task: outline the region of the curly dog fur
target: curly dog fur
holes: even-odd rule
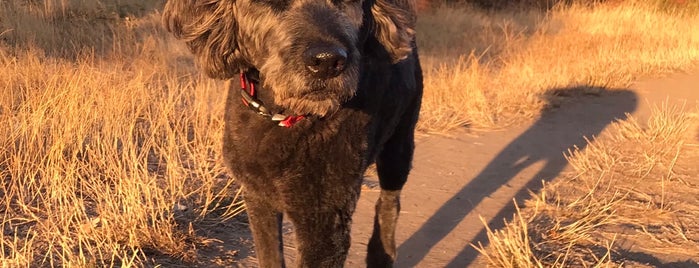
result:
[[[376,161],[382,191],[376,206],[373,234],[368,244],[367,267],[391,267],[396,257],[394,234],[400,207],[400,192],[407,179],[414,149],[414,131],[419,112],[422,93],[422,76],[414,39],[415,13],[413,3],[406,0],[169,0],[162,14],[167,29],[187,44],[200,66],[210,77],[233,81],[226,84],[228,91],[223,153],[232,173],[244,186],[244,196],[260,267],[284,267],[280,227],[283,216],[288,217],[295,227],[298,267],[343,267],[349,249],[351,218],[359,198],[362,179],[367,166]],[[268,109],[281,114],[303,115],[304,119],[289,128],[280,127],[268,118],[259,115],[241,103],[240,90],[235,79],[242,72],[258,85],[257,97]]]

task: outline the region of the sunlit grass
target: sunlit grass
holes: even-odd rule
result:
[[[199,242],[186,224],[210,217],[227,219],[242,210],[233,180],[227,176],[220,156],[224,94],[219,83],[199,75],[187,50],[159,26],[159,10],[163,1],[112,1],[72,0],[20,1],[0,1],[0,177],[4,178],[0,188],[0,257],[3,266],[18,267],[57,266],[143,266],[153,253],[187,261],[196,259]],[[418,27],[418,38],[425,77],[425,96],[419,131],[442,132],[465,126],[477,129],[500,128],[538,116],[547,103],[540,97],[549,90],[577,86],[623,87],[638,76],[661,74],[690,67],[699,57],[699,25],[697,17],[659,7],[630,3],[617,5],[559,7],[547,12],[540,10],[506,10],[487,12],[469,7],[441,7],[421,15]]]
[[[585,87],[623,88],[639,77],[662,74],[693,68],[699,59],[699,16],[683,13],[669,13],[655,5],[628,1],[623,4],[589,6],[577,5],[557,7],[547,13],[535,10],[507,10],[488,13],[468,7],[458,8],[440,7],[421,16],[418,29],[425,80],[426,90],[419,128],[428,131],[441,132],[461,126],[476,128],[498,128],[537,116],[547,104],[541,96],[552,90]]]

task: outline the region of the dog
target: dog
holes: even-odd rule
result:
[[[223,153],[231,173],[243,186],[244,199],[260,267],[285,267],[281,229],[282,218],[287,217],[294,224],[298,267],[343,267],[350,245],[350,224],[360,193],[364,171],[375,162],[382,190],[375,207],[374,229],[368,245],[366,263],[368,267],[391,267],[396,259],[395,232],[400,206],[400,192],[408,177],[414,150],[414,133],[422,98],[422,77],[415,39],[416,12],[412,0],[168,0],[163,11],[163,22],[166,29],[188,46],[199,66],[211,78],[226,80],[227,91]]]

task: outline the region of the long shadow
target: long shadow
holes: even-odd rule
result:
[[[478,204],[516,176],[523,170],[536,162],[545,161],[545,166],[527,181],[526,186],[518,190],[515,199],[522,200],[526,198],[529,190],[538,191],[541,187],[541,180],[548,181],[556,177],[567,165],[564,155],[567,149],[576,146],[582,149],[587,145],[584,137],[592,138],[597,135],[614,120],[626,118],[626,113],[632,113],[637,107],[637,96],[632,91],[620,89],[592,91],[588,88],[565,88],[552,90],[546,96],[569,99],[560,106],[547,111],[527,130],[515,139],[492,160],[476,177],[472,179],[449,200],[438,209],[416,232],[399,246],[399,255],[412,255],[410,259],[401,261],[400,267],[414,267],[429,253],[432,248],[449,234]],[[479,253],[469,245],[464,245],[464,249],[445,267],[466,267],[473,264]],[[503,227],[503,221],[514,214],[514,205],[509,205],[499,211],[495,217],[490,220],[489,226],[496,229]],[[471,242],[487,244],[486,230],[482,228]]]

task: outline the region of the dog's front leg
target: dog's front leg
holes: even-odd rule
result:
[[[297,267],[302,268],[320,268],[343,267],[350,245],[350,226],[351,216],[350,209],[340,209],[336,211],[315,211],[312,207],[305,211],[287,212],[287,214],[294,225],[296,235],[297,257]]]
[[[377,169],[381,188],[381,192],[375,208],[374,229],[369,242],[366,261],[369,268],[378,267],[392,267],[396,259],[395,231],[400,210],[400,198],[401,190],[406,182],[411,166],[414,149],[414,131],[419,111],[419,97],[413,103],[409,112],[402,118],[393,135],[385,144],[377,159]]]
[[[400,190],[382,190],[375,207],[374,227],[373,232],[368,245],[367,260],[367,267],[392,267],[396,257],[395,233],[398,216],[400,209]]]
[[[259,267],[264,268],[281,268],[285,267],[283,252],[283,245],[281,233],[282,213],[276,210],[266,198],[257,196],[253,194],[246,194],[245,199],[245,203],[252,233],[254,238],[256,254],[258,259]]]

